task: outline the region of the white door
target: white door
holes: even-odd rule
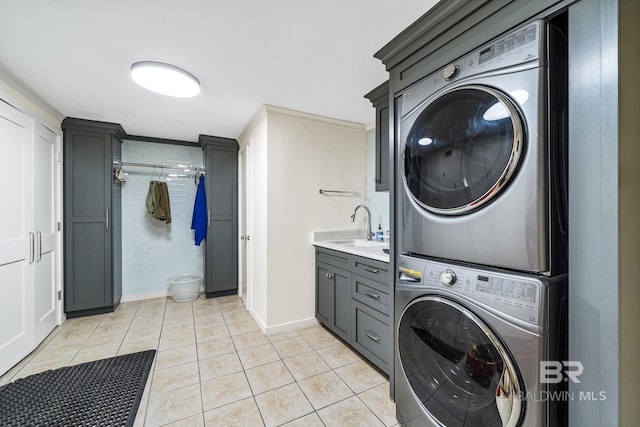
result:
[[[34,206],[33,173],[33,156],[34,144],[32,119],[0,100],[0,151],[2,155],[2,165],[0,175],[2,207],[0,213],[0,374],[4,373],[29,353],[33,348],[33,322],[34,278],[32,265],[35,261],[35,237],[33,219]]]
[[[35,270],[35,339],[37,344],[46,337],[56,325],[57,321],[56,256],[56,196],[56,162],[55,158],[57,135],[39,123],[36,129],[35,150],[34,162],[35,166],[34,180],[35,192],[35,260],[34,264]]]
[[[249,215],[250,209],[248,209],[250,198],[250,187],[249,183],[250,165],[250,147],[248,144],[245,149],[240,152],[239,157],[239,222],[240,236],[241,240],[239,246],[239,295],[243,301],[247,310],[250,308],[249,302],[250,264],[250,250],[251,246],[250,235],[250,220]]]

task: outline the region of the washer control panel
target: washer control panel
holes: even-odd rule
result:
[[[476,302],[490,307],[500,312],[533,324],[538,324],[540,319],[542,283],[534,278],[447,264],[434,261],[404,256],[400,256],[398,261],[398,285],[417,286],[431,290],[441,289],[458,294]]]

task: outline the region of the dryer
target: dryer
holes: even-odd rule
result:
[[[567,344],[566,330],[567,298],[566,274],[550,278],[537,275],[518,275],[498,269],[479,269],[468,265],[447,263],[399,255],[395,299],[396,327],[395,380],[396,416],[401,425],[409,427],[439,426],[454,427],[498,426],[549,427],[566,425],[568,393],[565,382],[548,381],[541,376],[541,362],[558,362],[566,360]]]
[[[543,21],[535,21],[478,48],[406,89],[396,100],[398,177],[399,197],[397,205],[402,250],[408,253],[549,275],[567,272],[567,218],[566,41],[561,33]]]

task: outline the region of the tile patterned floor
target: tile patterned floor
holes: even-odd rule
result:
[[[319,326],[271,336],[264,336],[237,296],[212,299],[200,298],[190,303],[177,303],[165,298],[121,304],[114,313],[67,320],[63,325],[55,329],[35,351],[0,378],[0,385],[45,370],[148,349],[158,350],[134,426],[305,426],[396,426],[395,407],[389,396],[389,384],[387,379],[331,334]]]

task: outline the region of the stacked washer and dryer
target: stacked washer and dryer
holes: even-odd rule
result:
[[[395,351],[395,394],[398,420],[405,426],[558,426],[566,424],[566,405],[562,392],[566,384],[544,375],[544,362],[566,361],[567,277],[567,68],[566,39],[561,31],[547,21],[534,21],[485,44],[406,89],[395,102],[399,138],[396,145],[398,250],[395,301],[396,346]]]

